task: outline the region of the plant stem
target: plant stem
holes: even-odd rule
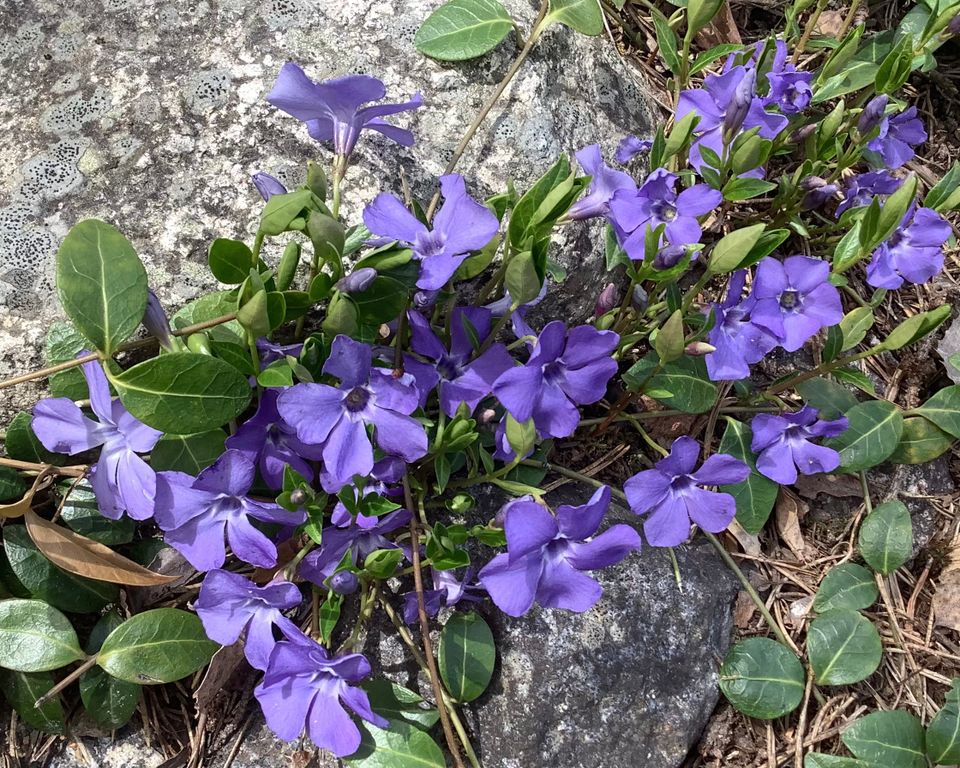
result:
[[[61,680],[48,691],[35,701],[34,707],[38,709],[42,707],[45,703],[53,698],[71,684],[77,680],[97,663],[97,654],[90,656],[77,668]]]
[[[452,173],[480,126],[514,77],[532,50],[545,28],[544,22],[549,8],[549,0],[541,0],[539,11],[533,27],[521,51],[508,70],[504,77],[468,128],[454,151],[453,155],[444,170],[443,175]],[[426,211],[427,221],[431,220],[440,199],[440,190],[436,191]]]
[[[823,373],[827,373],[837,368],[842,367],[849,363],[868,357],[872,353],[870,349],[866,351],[836,359],[827,363],[823,363],[810,370],[793,377],[777,385],[774,385],[765,390],[764,395],[773,395],[793,387],[802,382],[816,377]]]
[[[57,466],[23,461],[0,457],[0,466],[5,466],[20,470],[40,472],[45,471],[58,475],[68,477],[82,477],[86,475],[89,469],[87,465]]]
[[[464,768],[455,736],[452,731],[450,719],[445,702],[444,692],[440,680],[433,653],[429,622],[425,606],[423,580],[421,569],[418,520],[410,486],[409,478],[406,473],[403,478],[403,484],[405,504],[411,515],[410,523],[411,553],[421,635],[427,667],[437,707],[448,748],[453,758],[456,768]]]
[[[674,409],[663,409],[665,410],[652,411],[636,414],[622,414],[614,417],[611,422],[630,421],[653,421],[661,418],[684,417],[691,417],[697,415]],[[772,406],[736,406],[719,408],[719,414],[732,413],[767,413],[780,411],[780,407]],[[578,428],[601,424],[607,421],[607,417],[598,417],[580,420]]]

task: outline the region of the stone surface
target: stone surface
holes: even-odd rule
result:
[[[362,71],[382,78],[396,101],[422,91],[425,107],[397,120],[415,131],[418,145],[405,150],[375,134],[364,137],[347,180],[345,215],[351,223],[379,189],[401,192],[401,169],[416,196],[426,199],[464,130],[518,51],[513,33],[493,52],[476,63],[446,65],[428,60],[413,49],[413,37],[420,23],[442,0],[345,0],[331,4],[317,0],[83,0],[6,0],[0,7],[0,129],[6,137],[0,151],[0,378],[39,366],[42,341],[49,323],[61,316],[53,292],[53,257],[64,234],[79,220],[94,216],[115,223],[131,240],[146,263],[152,286],[172,309],[214,286],[206,265],[206,248],[215,237],[251,238],[260,201],[249,182],[250,173],[265,169],[289,183],[300,183],[306,159],[330,160],[329,150],[311,141],[301,124],[263,101],[280,67],[288,58],[301,62],[315,79]],[[624,133],[649,134],[651,109],[635,72],[622,62],[608,39],[583,37],[559,25],[547,32],[507,93],[486,121],[459,167],[477,196],[501,190],[511,177],[521,189],[548,168],[558,155],[600,141],[609,153]],[[582,236],[588,227],[578,225],[552,255],[568,268],[601,264],[601,253]],[[597,269],[580,270],[572,275],[565,312],[588,314],[603,278]],[[33,404],[40,388],[26,385],[4,395],[0,417]],[[532,0],[513,0],[506,5],[527,26],[534,15]],[[279,255],[279,245],[266,250],[268,261]]]

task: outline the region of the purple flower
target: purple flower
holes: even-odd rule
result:
[[[816,176],[808,176],[801,181],[800,188],[806,192],[801,202],[801,210],[808,211],[816,209],[821,207],[831,199],[839,195],[840,189],[838,184],[832,183],[828,183],[820,177]]]
[[[943,246],[949,238],[952,231],[948,222],[932,209],[912,206],[906,213],[897,230],[874,251],[872,260],[867,267],[867,281],[871,286],[890,289],[899,288],[905,280],[911,283],[918,284],[926,282],[942,270],[944,261]]]
[[[622,139],[618,145],[615,156],[615,160],[622,165],[625,165],[633,159],[637,154],[644,154],[650,151],[653,144],[652,140],[644,140],[632,135],[628,135]]]
[[[427,616],[435,617],[442,607],[452,607],[461,602],[478,602],[483,598],[470,592],[482,592],[483,588],[478,584],[473,585],[469,583],[473,576],[473,568],[468,566],[462,581],[458,580],[453,570],[438,570],[431,568],[433,589],[424,591],[424,599]],[[406,624],[413,624],[417,622],[418,614],[418,604],[416,592],[409,592],[404,595],[403,617]]]
[[[881,166],[892,170],[901,167],[915,155],[914,147],[925,142],[928,137],[921,120],[917,116],[917,107],[911,107],[895,116],[883,116],[879,123],[879,135],[867,143],[866,157],[876,166]]]
[[[341,334],[333,340],[330,356],[324,364],[323,373],[340,379],[339,387],[313,383],[300,383],[281,393],[278,400],[278,411],[285,422],[295,427],[298,440],[310,445],[322,445],[323,468],[321,474],[321,484],[328,493],[337,492],[356,475],[367,476],[374,467],[373,449],[366,426],[374,425],[376,443],[385,452],[413,462],[427,453],[427,438],[423,425],[409,416],[418,406],[418,395],[412,376],[408,374],[395,378],[390,370],[372,367],[372,348]]]
[[[316,83],[309,79],[301,68],[293,62],[288,62],[281,69],[273,89],[267,97],[268,102],[290,115],[305,122],[310,136],[319,141],[332,141],[337,156],[350,156],[363,129],[376,130],[402,146],[412,146],[414,137],[410,131],[396,127],[379,118],[418,108],[423,104],[419,92],[409,102],[362,107],[367,103],[384,99],[386,92],[384,83],[376,78],[364,75],[347,76]]]
[[[402,495],[402,489],[389,489],[388,484],[398,483],[405,474],[406,466],[402,460],[396,457],[387,456],[375,463],[372,472],[361,490],[354,486],[349,486],[342,489],[329,519],[334,526],[347,527],[355,522],[360,528],[371,528],[376,526],[379,518],[375,515],[366,515],[359,511],[355,517],[342,501],[343,494],[351,494],[354,504],[359,505],[360,501],[368,496],[373,495],[386,497]]]
[[[342,278],[337,282],[335,287],[340,291],[347,294],[360,293],[370,287],[377,276],[376,270],[369,267],[363,267]]]
[[[764,258],[758,266],[752,288],[752,297],[756,300],[750,314],[752,322],[776,336],[785,350],[791,352],[799,350],[806,341],[822,329],[838,324],[844,315],[838,288],[829,283],[830,264],[822,260],[799,255],[788,257],[782,262],[772,257]]]
[[[316,746],[328,750],[340,758],[355,753],[360,746],[361,735],[348,710],[380,728],[388,728],[389,722],[373,712],[367,695],[362,689],[350,684],[359,682],[370,674],[370,664],[362,654],[349,654],[332,658],[322,646],[313,641],[305,642],[278,642],[272,653],[264,678],[254,691],[268,725],[281,740],[295,741],[305,729]]]
[[[608,283],[598,296],[594,310],[594,316],[598,318],[615,308],[618,304],[619,300],[619,289],[615,283]]]
[[[705,490],[702,486],[713,486],[733,484],[744,481],[751,471],[743,461],[725,454],[713,454],[696,470],[700,448],[696,440],[683,435],[673,442],[669,455],[657,462],[653,469],[642,471],[627,480],[624,488],[631,510],[638,515],[650,513],[644,523],[644,531],[649,544],[656,546],[677,546],[689,537],[691,521],[710,533],[719,533],[729,525],[736,513],[735,499],[730,494]]]
[[[175,351],[171,336],[169,320],[159,299],[152,289],[148,289],[148,299],[144,315],[141,322],[150,335],[157,339],[161,346],[168,351]]]
[[[240,451],[228,450],[212,465],[195,477],[179,472],[158,472],[155,519],[158,525],[165,533],[164,540],[176,549],[200,572],[222,567],[225,560],[224,535],[235,555],[249,564],[260,567],[273,567],[277,561],[276,544],[250,522],[250,517],[269,524],[294,525],[304,522],[306,514],[287,511],[274,503],[254,501],[246,495],[255,481],[256,465]]]
[[[775,54],[771,69],[767,76],[771,91],[764,99],[764,106],[777,106],[784,115],[797,114],[807,107],[811,101],[813,73],[797,71],[795,66],[787,60],[788,51],[786,43],[778,39],[775,44]],[[762,42],[757,45],[762,49]]]
[[[302,634],[296,624],[283,615],[281,611],[297,607],[303,600],[298,587],[288,582],[273,582],[261,587],[241,575],[224,570],[216,569],[206,573],[194,607],[203,624],[205,632],[210,639],[225,646],[235,644],[244,633],[244,653],[251,666],[262,671],[266,670],[269,657],[276,643],[273,630],[275,626],[289,639],[298,638]]]
[[[836,216],[838,217],[850,208],[869,206],[876,195],[881,195],[885,196],[891,194],[901,186],[903,180],[893,177],[886,169],[854,175],[846,180],[843,192],[843,199],[837,207]]]
[[[372,525],[367,522],[347,522],[346,527],[330,526],[323,530],[321,547],[310,552],[300,564],[299,573],[302,577],[320,586],[334,572],[344,556],[349,552],[352,564],[356,566],[361,564],[371,552],[381,549],[396,549],[397,545],[384,536],[406,525],[410,522],[411,513],[405,509],[399,509],[375,520]]]
[[[743,76],[735,86],[722,123],[722,135],[724,144],[730,144],[740,131],[748,114],[756,94],[756,68],[747,68]]]
[[[573,220],[583,220],[607,215],[609,211],[609,203],[615,192],[620,189],[636,190],[635,181],[627,174],[604,165],[599,144],[592,144],[576,153],[576,157],[585,172],[591,176],[591,181],[585,196],[572,205],[566,216]]]
[[[346,595],[355,593],[359,588],[360,584],[359,579],[353,571],[343,570],[334,573],[329,582],[330,589],[337,594]]]
[[[621,245],[632,260],[643,260],[645,256],[645,242],[648,229],[655,229],[661,225],[665,226],[664,241],[673,246],[683,246],[700,242],[702,232],[698,219],[716,208],[722,201],[722,194],[705,184],[698,184],[683,190],[678,194],[676,190],[679,176],[659,167],[651,173],[638,190],[622,189],[615,194],[610,204],[611,215],[615,226],[621,234]]]
[[[637,531],[625,524],[616,525],[594,537],[610,504],[611,489],[604,487],[597,490],[586,504],[578,506],[560,505],[555,516],[528,496],[510,502],[501,510],[508,549],[495,557],[480,570],[479,579],[497,606],[510,616],[521,616],[529,610],[535,601],[545,608],[561,608],[577,612],[587,611],[600,599],[603,590],[596,580],[584,573],[616,564],[642,544]]]
[[[412,249],[414,258],[421,262],[421,271],[416,287],[427,290],[436,290],[442,288],[472,251],[480,250],[489,243],[499,228],[499,222],[492,211],[468,196],[463,177],[456,173],[440,177],[440,186],[445,201],[435,216],[431,230],[410,212],[398,198],[387,193],[380,193],[363,212],[364,223],[372,233],[400,241]]]
[[[751,450],[758,454],[757,469],[761,474],[778,483],[788,485],[796,483],[798,470],[801,474],[810,475],[821,472],[831,472],[840,466],[840,454],[834,449],[814,444],[811,439],[838,436],[849,426],[845,416],[835,420],[818,420],[818,411],[810,406],[805,406],[797,413],[759,414],[751,422],[752,437]]]
[[[860,134],[865,135],[880,125],[884,118],[885,112],[889,97],[883,93],[872,98],[863,109],[858,120],[857,129]]]
[[[236,433],[226,439],[226,447],[240,452],[252,462],[258,464],[262,476],[268,487],[278,491],[283,485],[284,468],[288,465],[312,484],[317,473],[308,462],[322,459],[322,447],[305,444],[297,438],[295,429],[281,418],[277,406],[280,389],[269,388],[263,390],[257,412],[238,427]]]
[[[451,320],[451,338],[449,351],[435,334],[428,320],[414,310],[408,312],[411,335],[411,348],[415,353],[433,362],[427,365],[407,355],[405,367],[417,380],[421,406],[425,405],[428,394],[439,384],[440,407],[449,417],[453,417],[461,403],[465,403],[472,412],[483,398],[490,394],[494,383],[501,374],[513,366],[514,362],[503,344],[495,344],[474,359],[474,341],[481,344],[491,333],[491,313],[484,308],[458,308],[453,309]]]
[[[751,297],[741,302],[740,297],[746,280],[746,270],[738,270],[731,277],[726,299],[722,302],[714,305],[715,323],[708,336],[708,341],[716,350],[704,356],[709,377],[713,381],[744,379],[749,376],[749,365],[759,362],[765,354],[777,346],[777,337],[750,320],[750,311],[756,301]]]
[[[617,372],[618,366],[610,355],[619,342],[619,335],[611,331],[600,331],[588,325],[579,326],[567,331],[562,321],[552,321],[544,327],[526,364],[508,369],[497,379],[493,390],[496,397],[518,422],[524,422],[532,417],[538,431],[545,436],[564,437],[573,433],[581,419],[578,405],[595,403],[605,396],[608,380]]]
[[[288,356],[299,357],[303,347],[303,343],[296,343],[285,345],[278,344],[262,337],[256,340],[256,345],[260,359],[261,367],[264,368],[273,362],[286,358]]]
[[[275,177],[265,172],[259,172],[252,175],[251,180],[260,195],[264,201],[268,201],[273,195],[285,194],[288,192],[287,188]]]
[[[82,365],[89,392],[90,406],[99,421],[93,421],[69,398],[46,398],[37,403],[33,411],[32,428],[41,444],[49,451],[72,455],[102,446],[99,459],[91,471],[91,483],[101,514],[112,519],[118,519],[126,512],[132,519],[145,520],[153,514],[156,489],[156,474],[137,454],[151,451],[163,434],[135,419],[117,399],[111,399],[108,381],[98,362],[92,361]]]
[[[705,78],[703,88],[682,91],[678,103],[675,120],[678,121],[691,112],[695,112],[701,117],[694,134],[696,138],[691,147],[689,155],[690,165],[699,170],[705,163],[700,152],[700,146],[706,146],[722,157],[724,144],[723,129],[727,112],[734,106],[734,97],[742,81],[748,77],[747,68],[739,64],[720,75],[710,75]],[[787,126],[789,120],[785,116],[767,111],[761,98],[754,96],[751,100],[741,127],[744,131],[757,127],[762,138],[773,139]]]

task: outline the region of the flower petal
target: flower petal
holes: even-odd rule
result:
[[[594,606],[602,595],[603,590],[595,579],[575,569],[562,558],[545,561],[536,596],[537,603],[547,608],[561,608],[577,612],[584,612]]]
[[[498,608],[508,615],[514,617],[523,616],[531,607],[535,599],[543,561],[536,555],[518,558],[511,563],[506,553],[500,553],[479,571],[478,578]]]
[[[613,526],[598,536],[589,541],[572,543],[565,556],[568,563],[578,570],[594,570],[607,567],[618,563],[634,550],[640,550],[641,540],[639,533],[628,524],[619,524]]]

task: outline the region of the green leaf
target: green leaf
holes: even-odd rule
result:
[[[891,573],[902,565],[911,557],[913,548],[913,533],[911,516],[905,505],[898,501],[890,501],[876,507],[864,520],[860,528],[858,545],[864,560],[876,571],[884,575]]]
[[[796,386],[796,390],[807,403],[820,411],[821,418],[828,419],[834,419],[852,409],[858,402],[855,396],[846,387],[827,378],[821,377],[801,382]]]
[[[505,432],[508,443],[516,455],[520,457],[528,455],[533,449],[537,438],[536,429],[532,418],[522,423],[516,421],[511,414],[507,413],[506,418]]]
[[[940,390],[931,397],[919,408],[914,411],[915,414],[922,416],[953,437],[960,439],[960,385],[953,385]]]
[[[583,34],[593,36],[600,35],[603,30],[603,18],[601,8],[598,0],[549,0],[550,11],[545,19],[546,23],[554,22],[563,24]]]
[[[919,720],[912,714],[902,711],[879,711],[867,715],[857,720],[841,734],[841,740],[854,755],[871,765],[886,768],[922,768],[926,767],[924,730]]]
[[[926,731],[926,754],[935,765],[951,765],[960,764],[960,678],[953,678],[950,690],[946,693],[944,705],[929,724]]]
[[[111,378],[123,404],[136,418],[160,431],[171,434],[191,434],[214,429],[237,417],[249,404],[251,392],[247,379],[229,363],[206,355],[187,353],[172,353],[149,359]]]
[[[759,179],[738,177],[733,178],[724,185],[723,190],[723,197],[728,201],[740,201],[750,199],[767,193],[777,188],[777,184]]]
[[[87,579],[62,570],[52,564],[38,549],[30,537],[24,525],[6,525],[3,530],[3,545],[10,566],[20,583],[30,591],[32,597],[42,600],[59,609],[72,613],[89,613],[98,611],[108,604],[117,600],[119,593],[119,585]]]
[[[686,39],[691,40],[695,34],[708,25],[723,4],[723,0],[689,0],[687,7],[687,28]]]
[[[360,322],[364,324],[377,325],[395,320],[403,311],[407,301],[407,290],[403,283],[393,278],[380,275],[374,279],[371,285],[363,292],[350,295],[359,312]]]
[[[61,304],[76,328],[100,351],[109,356],[137,329],[143,317],[147,301],[147,276],[143,265],[129,241],[114,227],[100,220],[90,219],[76,224],[67,234],[56,256],[56,285]]]
[[[195,615],[175,608],[160,608],[135,615],[116,628],[105,640],[97,657],[97,664],[112,676],[128,682],[147,685],[173,682],[189,675],[206,665],[219,646],[206,638],[200,619]]]
[[[140,686],[136,684],[114,678],[98,667],[93,667],[84,673],[79,680],[79,689],[84,708],[97,723],[104,727],[112,729],[118,728],[127,723],[135,711],[140,697]],[[85,647],[86,653],[97,654],[105,638],[124,621],[116,611],[110,611],[102,617],[94,627]]]
[[[414,44],[417,50],[430,57],[445,61],[460,61],[479,57],[496,47],[506,36],[513,27],[513,21],[499,0],[450,0],[429,15],[415,35]]]
[[[371,724],[364,722],[359,723],[361,734],[361,743],[358,751],[349,757],[343,759],[343,764],[349,768],[446,768],[446,763],[443,753],[431,736],[421,729],[400,720],[392,720],[387,729],[381,729]]]
[[[674,311],[658,331],[654,340],[654,347],[661,361],[669,363],[683,356],[685,344],[683,321],[683,312],[679,309]]]
[[[89,342],[69,323],[57,322],[50,327],[45,342],[45,360],[49,366],[75,359],[79,354],[89,346]],[[87,385],[81,369],[75,368],[51,376],[49,380],[50,392],[53,397],[68,397],[73,400],[87,399],[88,394]]]
[[[921,464],[931,461],[946,452],[954,444],[954,438],[925,418],[917,416],[905,418],[903,432],[897,448],[890,457],[890,461],[899,464]]]
[[[223,452],[226,435],[220,428],[204,432],[185,435],[166,435],[157,442],[150,455],[150,463],[152,468],[157,471],[173,470],[195,475],[215,462]]]
[[[808,753],[804,759],[804,768],[871,768],[870,765],[857,759],[820,753]]]
[[[83,481],[75,485],[64,483],[60,485],[60,492],[66,496],[61,507],[60,517],[70,529],[88,538],[108,546],[128,543],[132,541],[136,528],[136,521],[126,516],[116,520],[105,517],[100,511],[95,495],[88,481]]]
[[[713,274],[723,274],[736,270],[762,236],[766,225],[761,223],[732,231],[716,243],[709,258],[708,269]]]
[[[945,213],[957,209],[960,205],[960,161],[957,161],[950,170],[926,195],[923,205],[941,213]]]
[[[0,669],[0,690],[7,701],[25,723],[32,727],[45,732],[61,735],[65,734],[65,716],[59,697],[55,696],[47,701],[39,709],[35,707],[35,702],[51,690],[55,682],[51,672],[24,672]]]
[[[873,325],[875,320],[871,307],[857,307],[843,317],[839,325],[842,336],[841,352],[851,349],[859,344]]]
[[[572,200],[571,194],[574,188],[575,173],[571,171],[568,158],[562,154],[557,160],[533,185],[517,202],[511,215],[507,230],[509,241],[519,253],[530,249],[528,241],[535,237],[544,224],[552,225],[553,221],[565,212]],[[571,198],[569,202],[565,201],[567,197]]]
[[[813,605],[814,610],[819,613],[825,613],[834,609],[857,610],[868,608],[875,602],[878,596],[878,589],[873,576],[867,569],[857,564],[848,562],[830,569],[824,577],[818,589]]]
[[[681,70],[681,60],[679,55],[680,45],[676,35],[669,25],[665,16],[658,10],[654,8],[651,10],[659,52],[664,62],[673,74],[679,74]]]
[[[542,285],[542,279],[535,266],[532,255],[528,250],[514,256],[508,263],[505,274],[505,285],[513,302],[519,305],[533,300],[538,296]]]
[[[467,702],[476,699],[486,690],[492,677],[496,656],[496,648],[492,634],[487,624],[478,613],[455,613],[448,619],[441,632],[438,653],[439,672],[447,689],[456,701]]]
[[[84,658],[75,632],[68,619],[53,607],[40,600],[7,599],[0,601],[0,667],[21,672],[41,672],[56,669]]]
[[[690,69],[690,76],[695,75],[717,60],[735,52],[739,52],[743,50],[743,45],[734,43],[724,43],[713,47],[697,56]]]
[[[951,316],[951,306],[943,305],[936,309],[918,314],[902,322],[889,334],[885,340],[873,349],[888,351],[896,350],[920,340],[934,330]]]
[[[734,707],[750,717],[767,720],[776,718],[792,712],[802,701],[805,685],[805,677],[803,667],[795,655],[783,645],[771,639],[758,637],[748,639],[734,645],[727,655],[720,669],[720,689]]]
[[[17,471],[9,467],[0,467],[0,502],[5,502],[18,500],[22,498],[27,488],[26,484]]]
[[[897,406],[889,402],[876,400],[860,403],[847,411],[846,415],[849,421],[849,426],[841,435],[825,442],[828,446],[840,452],[841,466],[846,469],[854,471],[868,469],[881,463],[893,453],[899,443],[903,429],[903,417]]]
[[[689,413],[702,413],[708,411],[713,405],[717,395],[716,386],[708,379],[705,363],[702,358],[685,357],[663,366],[662,370],[657,371],[658,361],[655,354],[644,357],[623,374],[624,381],[630,389],[635,390],[642,386],[645,391],[656,391],[656,399],[668,406]]]
[[[243,282],[249,276],[250,270],[254,266],[252,251],[245,243],[231,239],[219,238],[211,243],[208,253],[208,265],[215,278],[222,283],[237,285]]]
[[[177,329],[213,320],[238,311],[236,291],[220,291],[207,294],[185,305],[171,317],[171,325]],[[205,331],[211,340],[241,344],[245,342],[243,329],[235,319],[210,328]]]
[[[755,457],[751,449],[752,433],[748,425],[730,418],[718,448],[718,453],[727,454],[744,461],[751,469],[750,475],[743,481],[736,484],[721,486],[719,490],[731,494],[736,502],[736,518],[748,533],[757,534],[762,529],[774,507],[779,489],[778,484],[758,472],[756,468]]]
[[[399,720],[426,731],[432,728],[439,721],[439,714],[435,708],[428,705],[420,695],[411,690],[383,678],[377,678],[365,681],[359,685],[367,693],[373,711],[392,722]]]
[[[832,610],[814,620],[809,627],[807,639],[807,654],[817,683],[824,685],[846,685],[866,679],[879,667],[882,655],[882,645],[878,632],[871,622],[855,611],[845,610]]]
[[[308,189],[303,189],[292,192],[271,196],[265,205],[261,215],[260,230],[263,234],[273,236],[278,235],[287,230],[292,222],[300,216],[305,208],[309,205],[313,197],[312,191]]]

